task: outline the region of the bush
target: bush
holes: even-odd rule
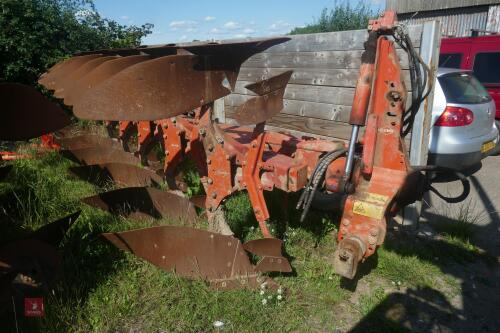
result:
[[[362,29],[366,29],[368,24],[368,20],[378,16],[378,12],[374,10],[364,1],[359,1],[356,5],[352,6],[347,0],[339,4],[336,0],[334,8],[329,11],[327,8],[324,8],[319,18],[312,23],[304,27],[299,27],[292,30],[289,34],[301,34],[327,32],[338,31]]]
[[[0,81],[7,81],[31,84],[35,82],[39,75],[56,62],[77,52],[82,51],[119,47],[131,47],[140,45],[141,38],[151,33],[152,25],[147,23],[141,26],[125,26],[100,16],[91,0],[0,0]]]

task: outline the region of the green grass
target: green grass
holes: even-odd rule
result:
[[[360,282],[347,281],[334,274],[330,264],[335,246],[336,216],[313,212],[305,223],[301,224],[292,206],[296,196],[290,195],[289,212],[283,209],[284,193],[277,192],[266,195],[272,217],[269,227],[274,234],[284,240],[285,248],[294,270],[293,274],[272,276],[285,290],[280,301],[276,293],[243,290],[224,292],[213,291],[202,281],[190,281],[165,272],[104,242],[98,235],[103,232],[127,230],[152,225],[176,223],[165,220],[141,223],[117,217],[81,204],[78,199],[104,190],[67,175],[66,169],[72,164],[55,153],[48,153],[33,159],[16,161],[12,172],[5,183],[0,184],[1,205],[0,209],[1,243],[14,239],[51,221],[81,209],[82,215],[66,236],[60,250],[63,255],[63,275],[46,302],[46,319],[37,319],[18,317],[20,332],[207,332],[214,331],[213,321],[223,321],[225,331],[246,332],[283,331],[329,331],[342,326],[346,316],[357,319],[370,313],[396,288],[434,288],[451,295],[459,290],[452,278],[443,278],[442,261],[435,261],[436,253],[454,248],[457,257],[466,254],[475,257],[474,251],[467,248],[461,238],[456,238],[456,244],[444,238],[439,245],[391,236],[377,254],[360,266]],[[228,220],[235,233],[244,240],[259,238],[260,234],[246,194],[240,193],[229,199],[225,205]],[[14,324],[12,314],[4,313],[0,318],[9,330]],[[371,288],[356,291],[356,284],[368,284]],[[347,304],[348,313],[339,314],[339,306]],[[358,301],[352,303],[351,299],[356,293]],[[196,177],[190,175],[191,181],[196,183]],[[448,260],[457,260],[452,255]]]

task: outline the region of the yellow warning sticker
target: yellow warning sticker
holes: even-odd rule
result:
[[[368,202],[364,201],[356,200],[353,205],[353,213],[357,214],[380,220],[383,217],[384,213],[384,206],[382,206]]]
[[[372,193],[366,193],[364,200],[370,202],[382,205],[385,205],[389,198],[389,197],[384,195]]]

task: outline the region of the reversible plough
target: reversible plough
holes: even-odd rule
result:
[[[53,66],[38,82],[73,109],[74,116],[82,119],[102,121],[115,138],[86,134],[79,136],[56,135],[55,143],[61,147],[61,153],[82,165],[71,169],[72,174],[96,182],[114,181],[119,188],[82,200],[87,204],[113,213],[135,218],[181,218],[192,226],[161,226],[102,235],[110,242],[162,268],[190,278],[202,278],[218,289],[260,286],[265,280],[271,286],[276,284],[262,272],[292,272],[291,265],[282,252],[282,241],[273,237],[266,224],[270,217],[263,192],[278,189],[287,193],[302,192],[297,207],[302,210],[302,221],[315,202],[342,213],[333,264],[335,271],[344,277],[353,278],[361,261],[374,254],[385,238],[387,220],[402,208],[420,198],[428,188],[425,176],[417,169],[410,167],[403,137],[411,128],[415,114],[430,88],[430,72],[415,52],[407,35],[397,21],[394,13],[389,11],[376,20],[370,21],[350,118],[352,134],[349,142],[295,136],[265,129],[265,121],[282,111],[286,86],[293,73],[285,70],[280,74],[246,86],[255,95],[236,109],[235,116],[238,126],[219,123],[214,114],[214,102],[234,91],[241,64],[251,56],[274,45],[286,42],[289,38],[276,38],[241,42],[207,43],[101,50],[79,54]],[[239,190],[247,192],[263,237],[243,244],[233,234],[224,217],[223,202]],[[188,198],[183,194],[181,163],[186,160],[192,161],[200,175],[205,196]],[[405,111],[407,92],[395,46],[398,42],[409,55],[412,84],[411,108]],[[41,126],[53,132],[66,124],[37,114]],[[210,225],[209,231],[196,228],[198,218],[196,207],[203,208]],[[160,144],[164,155],[164,165],[150,159],[152,148]],[[9,140],[26,139],[16,136],[13,128],[1,127]],[[250,262],[247,252],[261,258],[255,266]],[[137,132],[137,149],[131,148],[133,134]],[[168,183],[169,191],[159,189],[157,184]],[[363,138],[358,140],[360,127],[365,127]]]

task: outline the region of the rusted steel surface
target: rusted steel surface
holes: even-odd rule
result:
[[[101,120],[130,120],[134,121],[147,120],[154,120],[176,116],[227,95],[232,92],[224,86],[225,75],[223,71],[201,71],[194,68],[202,62],[201,57],[186,55],[173,55],[159,58],[139,63],[125,69],[88,92],[73,106],[75,115],[82,119]]]
[[[98,57],[87,62],[81,66],[76,70],[68,73],[63,77],[54,83],[53,87],[54,91],[54,96],[60,98],[64,98],[67,90],[72,88],[75,83],[81,78],[95,69],[100,65],[108,61],[118,59],[113,56],[101,56],[103,57]]]
[[[294,71],[288,71],[266,80],[244,86],[249,90],[253,91],[259,95],[250,99],[237,108],[234,118],[241,125],[247,125],[261,123],[271,118],[283,109],[283,97],[286,86],[293,72]]]
[[[283,241],[279,239],[273,238],[265,238],[263,239],[258,239],[249,241],[243,244],[244,249],[249,252],[256,255],[261,256],[282,256],[282,251]]]
[[[67,90],[64,96],[64,103],[68,105],[73,105],[80,97],[100,83],[106,80],[126,68],[133,65],[150,59],[150,57],[146,55],[132,55],[134,56],[123,57],[108,61],[105,62],[83,76],[70,87]]]
[[[42,75],[38,81],[38,83],[42,85],[46,88],[50,90],[54,90],[54,86],[57,84],[58,80],[64,79],[68,74],[76,70],[83,65],[89,61],[93,59],[97,58],[101,56],[100,54],[93,54],[87,55],[74,57],[63,61],[59,63],[54,66],[47,72]]]
[[[156,186],[163,183],[163,179],[152,170],[129,164],[121,163],[105,163],[103,164],[78,166],[69,168],[69,171],[81,179],[100,185],[105,185],[109,182],[113,182],[120,187],[127,187],[125,186],[135,187]]]
[[[88,165],[110,163],[116,162],[129,164],[136,165],[140,164],[140,160],[132,154],[121,150],[110,147],[100,146],[102,147],[94,147],[78,149],[71,149],[61,150],[60,152],[63,156],[76,162]]]
[[[115,140],[111,138],[97,135],[85,134],[80,136],[68,137],[56,138],[56,143],[60,145],[64,149],[72,150],[76,150],[95,147],[107,147],[117,149],[123,148],[119,141]]]
[[[206,279],[214,288],[229,289],[240,287],[256,288],[266,281],[273,282],[269,278],[261,277],[255,270],[238,239],[233,237],[198,229],[174,226],[161,226],[116,233],[107,233],[102,235],[111,243],[124,251],[128,251],[164,270],[192,279]]]
[[[260,272],[293,272],[289,262],[282,254],[283,241],[275,238],[264,238],[250,241],[243,244],[244,249],[249,252],[263,258],[256,264],[256,270]]]
[[[60,106],[50,101],[39,92],[32,87],[14,83],[0,83],[0,98],[2,105],[0,113],[0,140],[12,141],[27,140],[58,130],[70,124],[70,119],[63,111]]]
[[[83,202],[89,205],[118,215],[140,219],[148,219],[153,218],[157,219],[166,218],[181,219],[190,222],[195,221],[197,218],[195,207],[188,199],[177,194],[152,188],[142,187],[128,187],[103,193],[82,199]]]
[[[291,266],[289,262],[285,257],[281,256],[276,257],[268,256],[264,256],[257,264],[255,267],[256,271],[264,273],[268,272],[272,272],[289,273],[293,271]]]
[[[280,43],[285,42],[289,38],[273,38],[261,40],[233,43],[208,43],[188,46],[181,48],[174,46],[150,47],[116,50],[104,50],[100,53],[81,55],[65,61],[55,66],[40,78],[39,83],[50,89],[55,90],[56,97],[67,98],[66,104],[73,105],[75,114],[80,118],[98,120],[129,120],[134,121],[163,119],[181,114],[230,94],[234,87],[241,64],[252,55]],[[155,59],[148,60],[138,53],[146,54]],[[159,71],[164,75],[158,76]],[[118,58],[119,54],[125,57]]]

